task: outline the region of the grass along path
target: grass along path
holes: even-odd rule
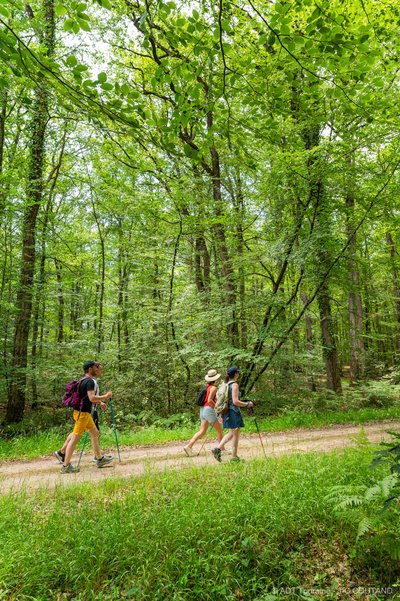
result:
[[[262,418],[257,417],[259,427],[262,432],[268,433],[293,430],[299,428],[321,428],[332,425],[347,424],[359,425],[375,421],[398,419],[400,415],[400,408],[393,406],[386,408],[371,408],[351,409],[344,411],[302,412],[291,411],[286,414],[272,417]],[[10,439],[0,439],[0,461],[22,459],[31,459],[50,454],[58,448],[73,425],[72,417],[63,428],[54,428],[29,435],[19,434]],[[198,422],[191,425],[182,426],[171,429],[152,426],[133,429],[127,429],[118,433],[121,446],[137,446],[166,444],[176,441],[189,440],[196,430]],[[113,430],[102,423],[101,428],[101,442],[103,447],[107,448],[114,445],[114,437]],[[246,416],[245,412],[245,433],[255,433],[256,429],[253,417]]]
[[[356,601],[375,601],[398,597],[399,562],[388,559],[383,542],[370,537],[356,541],[360,514],[351,512],[337,514],[327,496],[334,485],[369,485],[384,472],[369,469],[372,449],[359,443],[355,449],[348,448],[340,452],[285,455],[238,464],[197,466],[188,460],[188,470],[149,473],[137,479],[111,478],[95,486],[88,482],[73,486],[0,496],[0,598],[9,601],[167,601]],[[391,591],[386,595],[367,591]]]
[[[33,490],[43,488],[52,488],[86,482],[99,482],[113,478],[127,478],[155,471],[165,471],[189,468],[193,466],[212,465],[216,463],[210,452],[216,441],[210,438],[199,457],[187,458],[182,449],[182,443],[148,447],[122,447],[121,452],[121,464],[116,460],[107,468],[99,469],[92,463],[93,455],[90,448],[84,453],[81,464],[81,472],[77,474],[61,474],[59,464],[53,455],[30,461],[15,461],[0,464],[0,488],[2,493],[24,490]],[[343,448],[364,440],[377,443],[384,439],[387,431],[400,429],[400,421],[383,421],[364,425],[362,429],[358,426],[346,425],[310,430],[300,429],[288,432],[261,434],[267,456],[272,457],[290,453],[301,453],[313,451],[322,452]],[[240,456],[246,460],[263,457],[263,452],[258,434],[242,435],[240,446]],[[200,451],[201,441],[195,446],[195,451]],[[76,463],[79,455],[77,451],[72,461]],[[105,450],[115,453],[115,449],[111,447]],[[222,459],[228,463],[229,454]]]

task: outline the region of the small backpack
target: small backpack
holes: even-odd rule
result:
[[[79,380],[73,380],[67,383],[64,395],[62,401],[63,405],[66,407],[72,408],[76,410],[82,410],[82,400],[79,393],[80,383],[87,378],[82,378]]]
[[[204,406],[206,399],[207,387],[204,387],[200,392],[198,395],[196,402],[197,405],[200,406]]]
[[[228,383],[222,382],[218,388],[216,394],[216,399],[215,410],[218,415],[223,415],[229,411],[229,388]]]

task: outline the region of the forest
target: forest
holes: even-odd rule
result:
[[[0,307],[0,407],[4,424],[18,424],[35,405],[58,405],[66,382],[80,372],[85,359],[102,360],[106,376],[126,412],[149,410],[168,416],[191,407],[204,374],[211,366],[223,371],[232,363],[240,365],[242,394],[264,399],[267,411],[269,395],[280,393],[296,398],[296,389],[308,390],[310,395],[324,387],[340,399],[343,383],[357,386],[370,379],[390,377],[396,382],[400,351],[399,48],[400,6],[393,0],[256,0],[218,1],[107,0],[0,0]]]
[[[400,364],[400,2],[389,0],[0,0],[0,601],[384,601],[400,597]],[[232,403],[224,424],[233,435],[231,441],[219,441],[216,420],[202,419],[199,439],[197,398],[208,372],[223,374],[233,365]],[[93,379],[100,374],[100,397],[95,382],[87,382],[87,399],[102,399],[98,429],[83,405],[73,418],[88,418],[82,430],[71,432],[72,415],[60,402],[68,382],[80,376],[85,362],[91,362]],[[244,421],[229,425],[230,413],[242,406]]]

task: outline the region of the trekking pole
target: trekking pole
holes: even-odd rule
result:
[[[114,432],[119,461],[121,464],[121,460],[119,446],[117,432],[117,430],[114,415],[114,411],[111,396],[110,399],[110,403],[111,415]]]
[[[204,440],[200,449],[197,455],[198,456],[199,456],[204,446],[207,441],[208,437],[208,435],[212,430],[215,424],[218,419],[218,417],[211,425]]]
[[[254,421],[259,437],[260,441],[263,451],[265,458],[267,459],[266,451],[265,450],[261,435],[256,417],[254,413],[254,411],[253,407],[249,408],[250,411],[252,416],[254,417]]]
[[[85,435],[83,441],[83,443],[79,458],[77,466],[79,467],[80,465],[81,460],[83,453],[88,437],[88,433],[86,430]]]

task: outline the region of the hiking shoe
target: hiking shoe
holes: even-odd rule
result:
[[[245,461],[237,456],[230,459],[232,460],[229,461],[234,462],[242,462]]]
[[[77,466],[73,466],[71,463],[66,466],[63,465],[61,469],[61,473],[78,473],[80,470],[81,469]]]
[[[64,463],[65,457],[65,453],[62,453],[61,450],[58,450],[54,452],[54,454],[57,458],[59,462],[63,465]]]
[[[105,455],[103,456],[109,460],[107,461],[111,461],[113,458],[113,456],[109,455]],[[95,456],[92,462],[97,464],[98,459]]]
[[[192,448],[188,446],[184,446],[183,449],[187,456],[189,457],[193,457],[194,455]]]
[[[110,463],[113,459],[113,456],[108,455],[104,455],[101,459],[99,459],[96,461],[98,469],[99,468],[101,468],[105,466]]]
[[[221,454],[221,450],[217,447],[213,449],[211,451],[215,459],[219,462],[223,461],[222,460]]]

